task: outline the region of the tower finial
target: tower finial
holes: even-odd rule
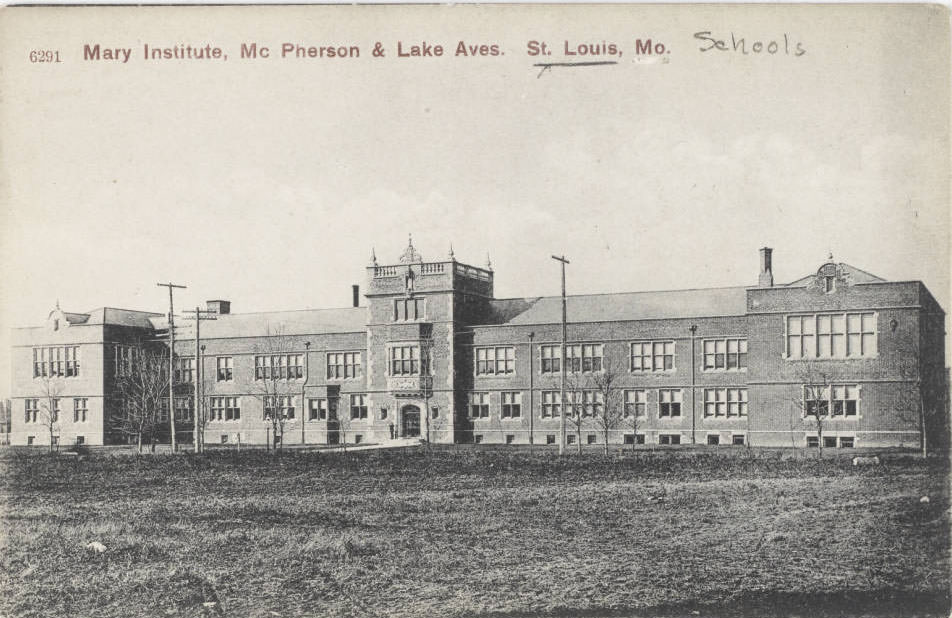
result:
[[[455,257],[452,243],[450,243],[449,250],[449,256],[448,256],[450,260],[455,260]]]
[[[375,253],[375,249],[376,248],[372,247],[371,260],[373,266],[377,266],[377,259]]]
[[[412,233],[408,233],[408,246],[412,248],[413,247],[412,242]]]
[[[55,306],[56,310],[60,310],[60,303],[58,299],[56,300],[56,304]]]
[[[830,250],[828,257],[828,259],[831,263],[834,259],[834,258],[832,250]]]
[[[493,271],[492,264],[490,257],[489,252],[487,252],[487,256],[486,269],[489,271]]]

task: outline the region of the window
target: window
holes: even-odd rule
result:
[[[38,418],[39,403],[39,399],[26,399],[24,402],[24,423],[36,423]]]
[[[598,372],[602,370],[603,358],[603,344],[566,344],[565,349],[565,364],[566,371],[576,373]],[[542,373],[557,373],[561,371],[559,356],[560,345],[542,345],[541,350],[542,360],[541,369]]]
[[[368,409],[366,400],[367,396],[364,394],[350,394],[350,403],[351,419],[353,420],[368,419]]]
[[[55,347],[33,348],[33,377],[75,377],[79,375],[80,367],[78,346],[59,346]]]
[[[474,437],[474,444],[478,444],[482,443],[484,437],[480,434],[475,434]]]
[[[228,434],[221,434],[220,437],[220,443],[222,444],[226,444],[229,442],[229,438]]]
[[[664,445],[679,445],[681,437],[680,434],[659,434],[659,444]]]
[[[88,399],[86,398],[73,398],[73,413],[74,411],[73,419],[74,423],[85,422],[87,421],[88,405],[87,407]]]
[[[787,334],[786,338],[787,358],[852,358],[873,357],[877,355],[877,315],[873,313],[842,313],[787,316]]]
[[[682,393],[681,389],[659,389],[659,417],[681,417]]]
[[[850,437],[845,436],[839,438],[839,444],[840,448],[854,448],[854,438],[850,436]]]
[[[603,393],[598,391],[588,390],[582,392],[583,416],[601,417],[604,405]]]
[[[380,420],[386,420],[388,417],[388,412],[387,408],[381,408],[380,411]]]
[[[363,435],[361,434],[355,434],[354,439],[354,444],[358,444],[362,443],[363,439]]]
[[[294,397],[287,395],[273,395],[264,397],[264,419],[278,418],[290,420],[295,418],[295,412]]]
[[[361,376],[361,368],[362,356],[360,352],[340,352],[327,354],[327,379],[353,379]]]
[[[502,402],[502,410],[501,414],[502,418],[517,418],[521,417],[521,408],[522,392],[504,392],[501,394]]]
[[[704,365],[704,370],[741,370],[747,368],[747,339],[721,339],[717,340],[707,340],[703,341]]]
[[[823,436],[823,444],[825,448],[835,448],[837,444],[837,440],[836,437],[828,436]]]
[[[587,437],[587,444],[591,445],[596,444],[597,437],[596,434],[588,434]]]
[[[541,413],[542,417],[559,417],[561,413],[561,393],[558,391],[542,391],[542,402]]]
[[[576,436],[573,434],[567,434],[566,436],[566,440],[567,444],[572,445],[576,443]]]
[[[827,293],[833,292],[835,288],[835,276],[824,276],[824,291]]]
[[[195,365],[195,358],[191,357],[176,357],[174,361],[174,380],[179,383],[189,383],[194,381]]]
[[[394,301],[394,321],[410,321],[424,318],[425,310],[425,305],[424,298],[407,298],[403,299],[398,299]]]
[[[226,357],[217,357],[217,381],[221,382],[224,381],[233,381],[233,357],[228,356]]]
[[[35,441],[35,436],[28,436],[27,439],[27,445],[33,445]]]
[[[75,438],[75,444],[77,445],[81,445],[85,444],[85,437],[81,435],[77,435]]]
[[[473,392],[469,394],[469,418],[489,418],[489,393],[483,392]]]
[[[174,402],[176,419],[184,421],[191,420],[193,415],[193,411],[194,401],[192,397],[176,397]]]
[[[707,445],[720,445],[720,436],[717,434],[707,434]]]
[[[742,417],[747,416],[747,388],[716,388],[704,390],[704,416],[708,418],[719,418]]]
[[[635,342],[631,344],[630,367],[631,371],[666,371],[674,369],[675,342],[671,341],[648,341],[646,342]]]
[[[647,408],[647,390],[625,390],[623,414],[625,418],[636,416],[645,416]]]
[[[236,397],[211,397],[210,402],[210,412],[209,421],[233,421],[240,420],[240,398]]]
[[[327,399],[309,399],[309,407],[308,420],[318,420],[323,421],[328,419],[328,414]]]
[[[817,436],[807,436],[806,440],[808,448],[819,448],[819,440]]]
[[[514,347],[508,346],[504,347],[476,348],[476,375],[504,375],[514,373],[515,365],[515,356]]]
[[[832,412],[831,417],[850,418],[857,418],[859,414],[859,398],[860,388],[857,384],[850,385],[812,386],[804,385],[804,408],[805,416],[816,416],[825,417]]]
[[[746,436],[743,434],[732,434],[732,445],[738,446],[742,446],[746,444]]]
[[[255,379],[260,380],[299,379],[304,377],[303,366],[303,354],[279,354],[277,355],[255,356]]]
[[[552,445],[556,443],[556,436],[553,434],[547,434],[546,437],[546,444],[548,445]]]
[[[431,409],[431,417],[436,420],[439,416],[439,407],[434,405]]]
[[[858,412],[859,388],[857,385],[834,385],[832,388],[832,416],[856,417]]]
[[[508,446],[509,445],[513,444],[514,440],[514,435],[512,434],[506,434],[505,437],[505,442]]]
[[[405,345],[403,346],[394,346],[390,348],[390,376],[411,376],[425,374],[429,374],[429,368],[421,358],[419,345]]]
[[[645,444],[645,438],[644,434],[624,434],[624,444],[629,445],[641,444]]]

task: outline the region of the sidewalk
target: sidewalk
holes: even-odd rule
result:
[[[373,450],[397,448],[404,448],[422,445],[423,440],[419,438],[396,438],[379,443],[362,445],[348,445],[345,450],[344,447],[326,448],[321,449],[321,452],[349,452],[367,450]]]

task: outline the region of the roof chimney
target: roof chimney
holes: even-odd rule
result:
[[[352,303],[353,307],[359,307],[359,296],[360,298],[359,289],[359,285],[354,284],[356,285],[352,285]]]
[[[772,260],[772,249],[767,247],[759,249],[760,257],[760,270],[758,283],[759,287],[773,287]]]
[[[215,314],[224,315],[230,314],[230,301],[224,300],[209,300],[205,302],[207,311]]]

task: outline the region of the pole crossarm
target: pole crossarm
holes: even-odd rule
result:
[[[157,287],[167,287],[169,296],[168,331],[169,359],[169,413],[171,452],[176,453],[176,436],[175,419],[174,396],[174,314],[173,289],[188,289],[183,285],[169,283],[157,283]]]
[[[565,420],[566,416],[565,393],[565,387],[567,322],[565,266],[571,262],[563,255],[560,256],[552,255],[552,259],[560,262],[561,270],[561,310],[562,315],[561,334],[560,385],[560,427],[559,456],[564,454],[566,439],[566,427]]]

